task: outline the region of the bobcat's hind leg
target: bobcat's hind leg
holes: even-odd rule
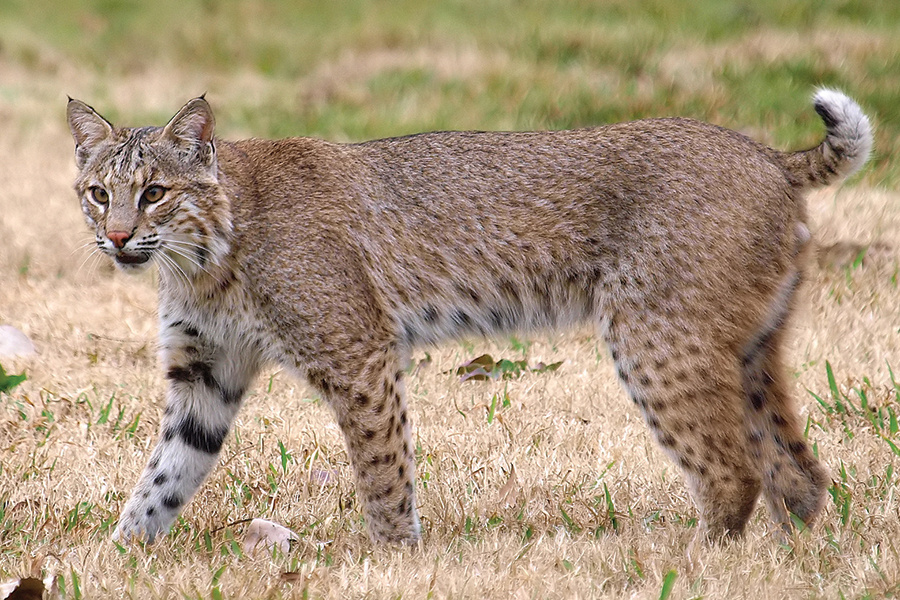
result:
[[[641,315],[618,319],[614,316],[609,321],[606,335],[619,376],[634,402],[639,407],[658,442],[681,468],[701,516],[699,538],[712,541],[741,534],[756,503],[761,487],[761,474],[752,456],[737,356],[713,341],[716,337],[710,332],[699,331],[698,319],[689,320],[672,314],[660,315],[646,311]]]
[[[391,544],[415,544],[420,536],[420,526],[415,501],[415,463],[400,360],[395,344],[389,342],[360,360],[364,366],[350,377],[330,370],[311,368],[307,373],[310,382],[323,392],[334,410],[343,433],[355,476],[357,495],[361,502],[369,534],[373,541]],[[352,364],[358,359],[348,360],[343,364]]]
[[[824,506],[829,478],[828,471],[814,455],[804,436],[799,416],[788,393],[784,366],[782,362],[781,351],[783,332],[783,319],[779,319],[749,346],[743,360],[743,385],[747,400],[747,410],[754,453],[763,466],[763,483],[764,495],[772,519],[788,533],[791,529],[790,513],[794,514],[809,526]]]

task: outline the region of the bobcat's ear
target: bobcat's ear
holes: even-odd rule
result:
[[[191,158],[197,160],[203,165],[211,167],[215,165],[215,152],[213,140],[213,135],[215,122],[211,107],[203,97],[199,97],[188,102],[170,121],[163,130],[163,137],[173,142],[178,147],[188,152]]]
[[[75,142],[75,157],[78,168],[83,168],[95,146],[112,135],[114,127],[91,107],[84,103],[70,98],[67,105],[67,121]]]

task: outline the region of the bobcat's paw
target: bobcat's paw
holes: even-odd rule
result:
[[[143,541],[151,545],[160,536],[165,536],[175,516],[168,516],[169,511],[164,506],[155,506],[149,503],[135,502],[134,498],[127,503],[114,532],[112,536],[113,540],[120,543],[129,543],[133,541]]]

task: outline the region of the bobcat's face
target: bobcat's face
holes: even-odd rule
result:
[[[210,259],[221,252],[223,228],[227,229],[227,205],[218,187],[216,159],[212,136],[211,112],[207,121],[202,113],[206,103],[200,99],[189,113],[190,104],[164,128],[114,128],[88,106],[73,100],[68,107],[69,124],[76,142],[76,164],[81,169],[75,185],[87,223],[93,228],[98,248],[113,259],[119,268],[127,272],[141,272],[155,260],[161,268],[180,276],[188,276],[199,270],[205,270]]]

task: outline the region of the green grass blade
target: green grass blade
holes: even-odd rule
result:
[[[668,571],[664,577],[662,587],[659,595],[660,600],[667,600],[671,594],[678,575],[676,569],[672,569]]]

